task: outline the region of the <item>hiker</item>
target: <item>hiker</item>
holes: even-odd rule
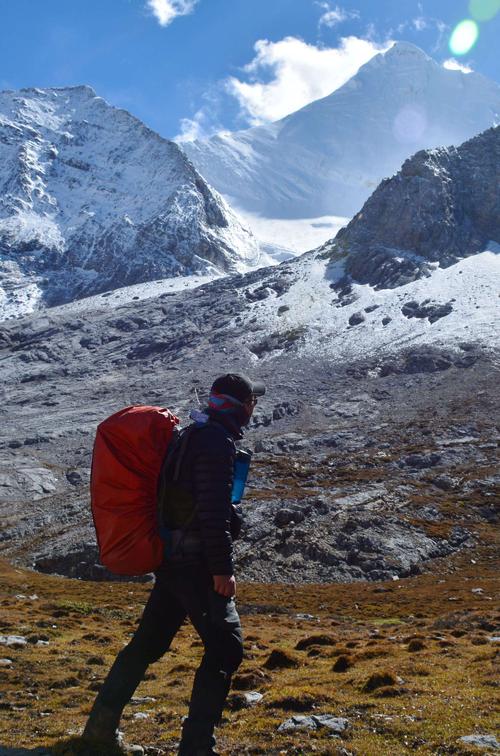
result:
[[[159,504],[170,538],[162,564],[155,573],[155,583],[134,636],[116,658],[96,699],[83,733],[85,739],[114,744],[118,743],[118,728],[122,711],[143,678],[148,665],[160,659],[170,647],[173,639],[188,616],[204,644],[204,655],[195,675],[188,715],[182,726],[182,736],[178,753],[182,756],[206,756],[215,754],[214,726],[220,721],[233,674],[242,662],[243,648],[240,620],[235,605],[236,584],[234,573],[232,541],[239,536],[241,521],[232,501],[236,449],[235,442],[243,437],[243,429],[251,418],[258,397],[266,393],[263,384],[251,382],[246,376],[230,373],[216,379],[212,385],[207,410],[190,415],[196,421],[183,430],[167,454],[159,480]]]

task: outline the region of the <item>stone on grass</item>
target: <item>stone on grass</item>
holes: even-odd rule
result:
[[[4,635],[0,635],[0,645],[4,645],[13,648],[21,648],[27,645],[27,640],[25,637],[16,635],[10,635],[6,636]]]
[[[234,693],[229,696],[227,703],[229,709],[233,711],[237,711],[254,706],[263,699],[263,694],[256,691],[250,691],[243,693]]]
[[[250,691],[243,694],[243,695],[248,706],[254,705],[260,702],[263,698],[263,694],[256,691]]]
[[[278,732],[286,732],[305,729],[316,730],[323,728],[327,729],[334,735],[339,735],[345,732],[348,728],[349,724],[347,719],[338,717],[328,714],[322,715],[296,715],[284,721],[278,728]]]
[[[464,736],[459,739],[461,742],[481,748],[487,749],[500,750],[500,743],[494,735],[484,735],[479,734],[475,735]]]
[[[156,701],[156,698],[155,698],[151,696],[135,696],[130,699],[130,703],[133,705],[141,705],[147,703],[152,703]]]

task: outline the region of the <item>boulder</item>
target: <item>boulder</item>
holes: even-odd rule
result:
[[[0,635],[0,645],[2,645],[13,648],[22,648],[27,645],[28,641],[25,637],[16,635]]]
[[[348,729],[349,723],[347,719],[334,716],[330,714],[322,715],[296,715],[284,721],[278,728],[278,732],[288,732],[307,729],[312,730],[317,730],[325,728],[335,735],[341,735]]]
[[[348,321],[349,325],[352,326],[358,325],[364,322],[365,320],[365,315],[360,311],[353,313],[350,317]]]
[[[460,742],[470,745],[478,747],[483,749],[500,750],[500,743],[494,735],[484,734],[478,734],[474,735],[464,736],[460,738]]]
[[[293,523],[295,524],[301,522],[305,519],[305,513],[298,509],[292,509],[284,508],[277,511],[275,515],[274,522],[276,526],[281,528]]]

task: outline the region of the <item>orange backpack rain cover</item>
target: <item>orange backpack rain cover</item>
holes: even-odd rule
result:
[[[105,420],[98,426],[93,453],[91,479],[91,505],[102,564],[116,574],[129,576],[145,574],[156,569],[162,561],[164,544],[159,534],[157,508],[157,486],[160,469],[175,428],[179,421],[168,409],[149,406],[132,406],[121,410]]]

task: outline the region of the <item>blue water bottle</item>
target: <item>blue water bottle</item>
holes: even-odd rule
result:
[[[237,504],[242,500],[250,466],[252,454],[249,450],[241,449],[237,451],[234,468],[234,479],[232,493],[232,503]]]

